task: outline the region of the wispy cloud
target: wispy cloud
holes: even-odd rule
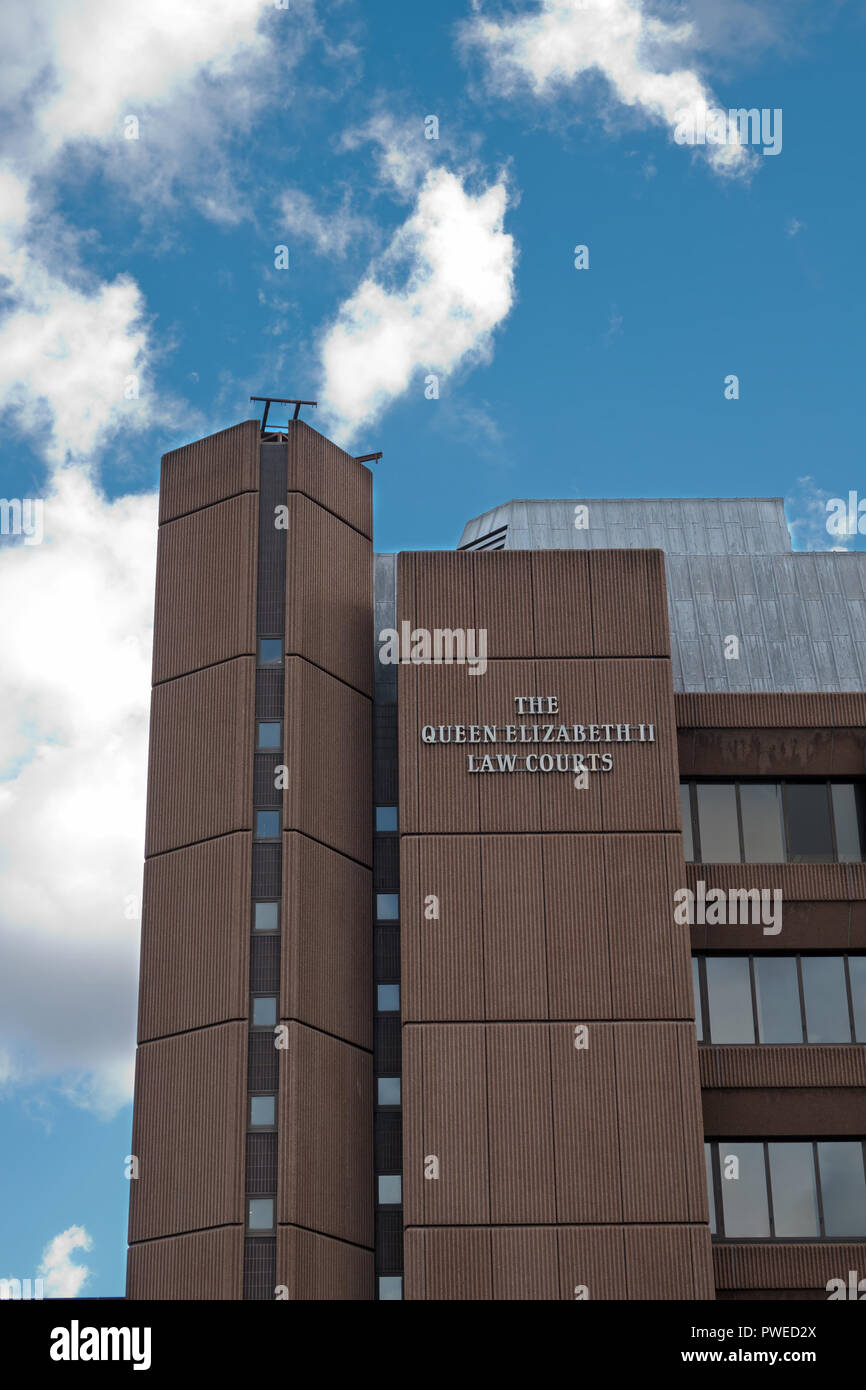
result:
[[[795,485],[785,499],[786,517],[794,548],[803,551],[837,550],[846,551],[853,546],[853,538],[833,536],[828,532],[827,525],[828,514],[827,503],[835,495],[820,487],[811,475],[798,477]]]
[[[409,216],[394,234],[386,252],[372,263],[356,291],[343,303],[320,343],[323,386],[319,397],[334,433],[348,442],[380,415],[394,399],[405,393],[418,372],[445,374],[488,357],[494,332],[511,310],[516,253],[513,239],[503,228],[508,196],[505,176],[473,193],[468,177],[439,166],[425,173]],[[405,165],[389,163],[402,189],[412,176]]]
[[[482,53],[489,87],[506,97],[524,87],[539,101],[553,102],[567,89],[581,90],[592,75],[599,74],[606,80],[613,101],[667,127],[672,135],[684,112],[701,112],[718,105],[702,74],[698,56],[699,34],[695,25],[680,18],[667,20],[651,10],[645,0],[540,0],[529,8],[494,19],[480,12],[459,26],[462,49]],[[699,147],[715,171],[721,174],[747,174],[754,161],[747,148],[730,131],[730,143]]]
[[[44,1294],[49,1297],[76,1298],[91,1272],[87,1265],[75,1263],[72,1257],[75,1251],[91,1251],[93,1244],[92,1238],[83,1226],[72,1226],[51,1240],[44,1249],[38,1273],[44,1280]]]

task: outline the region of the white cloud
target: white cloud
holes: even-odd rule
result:
[[[8,307],[0,323],[0,411],[11,413],[20,427],[41,438],[43,450],[54,463],[92,455],[112,430],[148,427],[164,414],[166,407],[158,408],[149,381],[150,344],[142,296],[135,282],[125,275],[103,284],[78,274],[68,260],[76,239],[65,233],[65,245],[55,258],[67,267],[68,279],[51,267],[50,235],[42,239],[28,225],[30,210],[26,184],[7,169],[0,169],[0,206],[6,210],[0,228],[0,275],[6,279]]]
[[[87,1265],[73,1263],[72,1255],[75,1250],[90,1251],[94,1242],[83,1226],[72,1226],[56,1236],[46,1245],[38,1271],[44,1282],[44,1295],[49,1297],[76,1298],[91,1272]]]
[[[281,227],[300,240],[310,242],[318,255],[344,258],[353,244],[372,235],[372,226],[368,219],[352,211],[348,196],[344,196],[338,209],[328,214],[318,211],[310,195],[297,188],[289,188],[281,199]]]
[[[486,60],[489,83],[499,94],[507,95],[527,84],[537,99],[553,99],[567,87],[577,87],[594,72],[603,75],[616,101],[667,126],[672,135],[683,111],[695,112],[718,106],[697,68],[694,51],[699,38],[694,25],[652,15],[645,0],[541,0],[532,10],[492,20],[480,14],[463,23],[460,30],[463,46],[480,48]],[[743,144],[737,142],[700,147],[719,173],[746,173],[753,160]]]
[[[503,178],[473,196],[460,176],[442,167],[427,172],[409,217],[394,235],[386,253],[370,269],[354,294],[343,304],[320,346],[324,382],[320,399],[335,433],[347,441],[377,418],[392,400],[406,391],[417,372],[443,374],[488,356],[493,332],[513,306],[514,239],[502,229],[508,194]],[[393,285],[402,272],[403,284]]]
[[[827,504],[834,495],[819,486],[811,475],[797,477],[795,486],[785,500],[787,522],[795,549],[809,551],[846,550],[853,545],[854,538],[844,539],[831,535],[827,528],[828,513]],[[847,493],[844,499],[847,506]]]
[[[210,0],[204,5],[194,0],[156,0],[119,12],[115,0],[81,0],[73,7],[64,0],[45,0],[36,8],[27,0],[8,0],[4,10],[4,42],[0,68],[4,103],[13,122],[19,116],[19,147],[34,162],[44,163],[70,143],[122,138],[121,123],[126,114],[138,115],[188,99],[202,72],[219,81],[239,58],[253,57],[260,63],[267,61],[269,44],[257,27],[263,14],[276,12],[271,0]],[[302,1],[301,10],[307,14],[310,6]]]
[[[57,470],[45,498],[43,544],[6,546],[0,553],[0,609],[6,616],[0,672],[0,901],[0,1004],[10,1085],[58,1079],[65,1094],[78,1103],[104,1114],[130,1099],[139,921],[125,913],[141,892],[152,612],[157,522],[155,494],[106,500],[81,469]]]

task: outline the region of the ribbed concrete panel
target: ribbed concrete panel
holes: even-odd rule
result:
[[[372,875],[367,868],[298,833],[283,835],[283,925],[281,959],[281,1018],[294,1019],[368,1049],[372,1048],[372,948],[370,925],[372,902]]]
[[[815,727],[833,728],[838,727],[862,728],[866,723],[866,694],[858,692],[843,693],[815,692],[678,693],[675,697],[676,722],[679,728],[734,728],[807,729]]]
[[[770,1045],[752,1046],[706,1045],[699,1047],[701,1085],[706,1088],[717,1087],[757,1088],[776,1087],[866,1087],[866,1047],[858,1045],[826,1045],[777,1046]]]
[[[604,830],[680,831],[680,794],[676,759],[677,739],[673,714],[670,664],[664,661],[601,661],[595,663],[597,698],[600,719],[623,724],[654,724],[655,742],[634,742],[597,746],[599,750],[613,753],[614,765],[612,772],[598,774],[601,787]]]
[[[489,1125],[491,1222],[495,1223],[550,1223],[556,1221],[556,1208],[551,1101],[550,1042],[546,1025],[523,1024],[519,1026],[489,1025],[486,1030]]]
[[[531,558],[535,636],[535,652],[538,657],[591,657],[594,651],[590,597],[588,556],[553,550],[533,551]]]
[[[782,931],[778,936],[785,937],[785,905],[790,901],[838,901],[861,899],[865,896],[860,866],[845,864],[795,864],[791,863],[755,864],[690,864],[685,865],[685,886],[695,892],[698,881],[703,881],[708,893],[711,888],[734,889],[779,889],[782,893]],[[779,938],[765,937],[766,946],[772,945]],[[731,927],[727,926],[724,930],[729,938]]]
[[[368,538],[372,536],[372,472],[299,418],[288,425],[288,491],[301,493],[322,506]]]
[[[696,1295],[696,1279],[692,1264],[692,1250],[689,1227],[685,1226],[653,1226],[635,1225],[624,1228],[624,1236],[629,1299],[663,1300],[670,1299],[694,1299]],[[700,1280],[701,1286],[706,1287],[703,1275]]]
[[[288,495],[288,521],[286,579],[286,654],[302,656],[366,695],[373,694],[372,542],[301,494]]]
[[[670,657],[664,560],[661,550],[591,551],[588,556],[594,650],[595,656]]]
[[[477,837],[448,836],[403,840],[401,847],[401,924],[403,991],[401,998],[404,1021],[484,1018],[484,997],[480,844]],[[426,917],[424,903],[430,896],[438,899],[438,917]]]
[[[131,1184],[129,1235],[130,1242],[244,1221],[243,1192],[247,1026],[245,1022],[226,1024],[144,1044],[137,1051],[132,1151],[140,1160],[140,1178]]]
[[[251,837],[246,833],[237,833],[162,855],[145,863],[144,877],[139,998],[139,1042],[232,1019],[246,1019],[248,1011]]]
[[[372,797],[371,707],[368,699],[301,658],[289,657],[286,662],[285,703],[285,750],[289,781],[284,796],[284,829],[299,830],[335,850],[370,866],[372,859]]]
[[[549,1009],[551,1019],[568,1019],[583,1021],[589,1018],[610,1018],[612,1014],[607,900],[602,841],[598,836],[549,835],[542,838],[544,909],[546,921]]]
[[[687,976],[689,947],[687,930],[673,921],[673,893],[678,886],[667,859],[667,836],[610,835],[603,838],[609,928],[613,1013],[614,1018],[654,1019],[690,1017],[694,1010]]]
[[[683,1158],[688,1220],[708,1223],[709,1213],[705,1159],[702,1140],[704,1131],[701,1097],[698,1051],[695,1025],[691,1023],[679,1023],[676,1027],[679,1079],[679,1091],[682,1109]]]
[[[415,587],[415,611],[407,609],[404,602],[403,575],[404,555],[398,558],[398,620],[411,622],[414,628],[424,629],[431,633],[436,629],[467,631],[476,627],[473,564],[473,555],[444,551],[414,553]]]
[[[554,1228],[517,1227],[513,1228],[494,1228],[491,1233],[492,1251],[493,1298],[497,1300],[557,1300],[559,1296],[557,1233]]]
[[[769,1135],[811,1139],[816,1136],[860,1139],[866,1130],[866,1088],[807,1086],[788,1086],[777,1087],[731,1087],[707,1089],[702,1092],[703,1129],[706,1136],[724,1136],[730,1139]]]
[[[240,1300],[242,1296],[243,1248],[244,1234],[241,1224],[153,1240],[130,1247],[128,1254],[126,1296],[128,1300],[168,1300],[173,1301],[214,1300]]]
[[[528,780],[538,781],[541,804],[541,827],[543,831],[581,832],[602,830],[602,787],[606,773],[587,774],[587,786],[575,786],[575,775],[566,773],[537,774]],[[595,664],[591,661],[537,661],[536,672],[539,693],[557,695],[560,713],[543,718],[531,717],[524,723],[590,724],[597,718],[607,718],[607,714],[599,713],[595,676]],[[582,753],[593,750],[585,744],[550,745],[554,752]],[[532,751],[544,752],[543,746],[533,747]],[[601,751],[601,745],[594,745],[595,751]]]
[[[532,558],[530,554],[501,551],[473,557],[475,596],[475,628],[487,630],[487,651],[489,659],[534,657]]]
[[[840,1278],[847,1284],[849,1270],[858,1270],[860,1279],[865,1277],[863,1267],[864,1243],[804,1243],[742,1244],[734,1243],[714,1246],[713,1253],[716,1284],[719,1289],[825,1289],[829,1279]]]
[[[374,1259],[372,1251],[292,1226],[279,1226],[277,1234],[277,1251],[276,1264],[277,1284],[286,1286],[289,1301],[366,1301],[374,1298]]]
[[[689,1231],[694,1292],[693,1297],[698,1300],[715,1300],[716,1294],[712,1255],[713,1249],[709,1226],[703,1224],[689,1227]]]
[[[561,1297],[565,1300],[621,1300],[628,1297],[625,1264],[624,1233],[622,1227],[560,1226],[557,1231]]]
[[[472,750],[465,744],[424,744],[419,730],[428,725],[443,726],[477,723],[477,687],[489,677],[471,677],[466,666],[427,665],[401,667],[399,674],[399,739],[401,794],[401,833],[425,832],[452,833],[478,831],[478,784],[481,774],[468,774],[467,756]],[[418,808],[413,817],[413,804],[403,805],[404,777],[410,799],[414,787],[418,788]],[[415,685],[417,706],[404,696],[407,686]]]
[[[288,1047],[281,1065],[279,1104],[279,1146],[278,1221],[369,1247],[373,1245],[373,1179],[372,1152],[373,1077],[371,1055],[348,1044],[298,1024],[288,1024]]]
[[[485,674],[474,681],[477,688],[477,723],[497,727],[502,742],[492,745],[481,744],[463,751],[475,754],[475,765],[480,765],[484,754],[492,756],[494,769],[508,764],[498,764],[497,757],[515,755],[515,767],[520,767],[528,753],[540,751],[536,745],[505,742],[504,726],[536,722],[536,717],[518,715],[515,697],[536,694],[535,664],[531,661],[503,661],[489,666]],[[481,829],[488,832],[538,831],[541,827],[540,810],[541,792],[539,775],[518,771],[468,774],[465,758],[463,776],[477,783]]]
[[[426,1281],[425,1230],[423,1227],[404,1231],[403,1245],[404,1251],[404,1272],[403,1295],[404,1301],[424,1300],[426,1296]]]
[[[559,1223],[621,1222],[622,1207],[616,1090],[617,1081],[612,1024],[589,1024],[586,1048],[575,1048],[575,1026],[568,1024],[552,1024],[550,1030],[557,1213]]]
[[[253,765],[255,660],[251,657],[242,657],[156,687],[152,693],[148,779],[148,814],[146,838],[146,857],[230,832],[250,828]]]
[[[483,1223],[489,1222],[487,1092],[485,1074],[485,1043],[482,1028],[452,1024],[411,1026],[403,1028],[404,1068],[404,1215],[407,1226]],[[424,1179],[424,1161],[433,1155],[439,1160],[439,1178]],[[421,1096],[420,1107],[411,1105],[412,1096]]]
[[[545,1019],[548,1015],[547,965],[540,836],[510,836],[482,837],[481,844],[481,869],[483,888],[483,946],[486,1017],[493,1020],[516,1019]]]
[[[681,1082],[675,1024],[621,1023],[615,1027],[615,1058],[622,1172],[623,1214],[625,1221],[683,1222],[690,1216],[686,1179],[686,1144],[699,1145],[703,1136],[698,1128],[685,1133],[681,1096]]]
[[[153,680],[155,684],[240,655],[255,655],[256,645],[255,608],[257,545],[257,494],[248,493],[163,525],[159,531],[154,625]]]
[[[493,1296],[491,1262],[491,1237],[490,1230],[466,1229],[429,1229],[425,1231],[407,1231],[405,1239],[408,1260],[410,1248],[420,1241],[424,1247],[425,1291],[422,1296],[429,1300],[491,1300]],[[411,1286],[405,1290],[406,1296],[413,1299],[419,1297],[414,1276]],[[417,1264],[417,1256],[412,1248],[411,1267],[413,1275]]]
[[[196,510],[258,488],[259,423],[255,420],[249,420],[167,453],[162,457],[159,511],[159,520],[161,524]]]

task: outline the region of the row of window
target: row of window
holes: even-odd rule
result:
[[[716,781],[688,781],[681,783],[684,848],[686,861],[706,863],[809,863],[854,862],[864,859],[862,800],[858,783],[832,780]]]
[[[742,1044],[866,1043],[866,955],[784,955],[775,953],[762,955],[720,955],[692,956],[697,1032],[699,1042]]]
[[[866,1145],[860,1139],[849,1141],[762,1141],[718,1140],[705,1143],[711,1233],[721,1239],[850,1239],[866,1236]]]
[[[275,932],[279,930],[279,899],[270,900],[260,899],[253,902],[253,930],[257,932]],[[375,905],[376,919],[381,922],[396,922],[399,918],[399,894],[377,893]],[[274,811],[273,815],[278,817],[278,813]]]

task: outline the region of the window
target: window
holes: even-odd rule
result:
[[[692,975],[697,1037],[698,1042],[703,1042],[703,1010],[700,985],[700,965],[697,957],[692,956]]]
[[[402,1180],[400,1175],[378,1175],[378,1205],[399,1205],[402,1200]]]
[[[271,1231],[274,1227],[274,1198],[264,1198],[247,1198],[247,1208],[248,1212],[247,1227],[249,1231]]]
[[[280,832],[280,812],[276,810],[256,810],[255,815],[255,835],[257,839],[278,839]]]
[[[377,1100],[379,1106],[401,1105],[401,1078],[397,1075],[377,1078]]]
[[[277,996],[263,995],[254,995],[252,999],[252,1028],[272,1028],[276,1026],[277,1020]]]
[[[704,1043],[755,1044],[866,1043],[866,955],[786,955],[769,953],[749,955],[695,955],[692,960],[698,1039]]]
[[[795,957],[773,955],[755,958],[753,963],[759,1034],[759,1042],[767,1044],[797,1044],[804,1040],[797,973],[797,961]]]
[[[275,901],[255,901],[254,906],[254,930],[258,932],[272,932],[279,930],[279,903]]]
[[[376,893],[376,914],[377,920],[396,921],[399,916],[399,898],[398,894]]]
[[[281,746],[281,724],[277,721],[259,721],[257,725],[257,750],[279,750]]]
[[[695,781],[681,783],[684,854],[688,862],[713,863],[766,863],[789,862],[807,863],[858,862],[864,859],[863,817],[860,785],[850,782],[790,780],[780,781]]]
[[[378,1276],[378,1291],[379,1301],[401,1301],[403,1297],[403,1276]]]
[[[783,1140],[749,1141],[714,1139],[705,1145],[712,1232],[722,1239],[755,1240],[766,1239],[779,1240],[852,1239],[866,1236],[866,1145],[863,1140]]]
[[[851,1038],[844,959],[838,956],[804,957],[801,962],[807,1033],[810,1042],[819,1043],[851,1042]]]
[[[708,1033],[714,1043],[754,1043],[755,1039],[749,957],[718,956],[705,958],[708,1007]]]
[[[282,640],[278,638],[259,638],[258,661],[259,666],[279,665],[282,660]]]
[[[396,806],[386,805],[377,805],[375,809],[375,828],[378,833],[396,833],[398,828],[398,812]]]
[[[275,1097],[272,1093],[268,1095],[254,1095],[250,1097],[250,1109],[249,1128],[275,1128]]]
[[[395,1012],[400,1010],[400,984],[377,984],[377,1011],[382,1012]]]
[[[864,1162],[863,1145],[858,1141],[840,1142],[824,1141],[817,1144],[825,1233],[826,1237],[866,1236],[866,1184],[864,1180]]]

